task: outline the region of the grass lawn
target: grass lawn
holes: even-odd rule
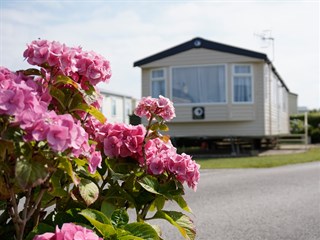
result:
[[[201,169],[207,169],[230,168],[266,168],[280,166],[290,164],[311,162],[316,161],[320,161],[320,148],[312,148],[303,153],[288,154],[265,156],[246,157],[230,158],[222,158],[196,159],[196,162],[201,165]]]

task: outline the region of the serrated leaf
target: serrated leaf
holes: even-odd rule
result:
[[[133,235],[137,237],[139,237],[145,240],[158,240],[159,238],[158,234],[152,226],[146,223],[140,222],[134,222],[136,223],[131,223],[125,226],[124,229],[128,231]]]
[[[89,161],[83,160],[85,159],[74,158],[73,161],[79,166],[86,166],[88,162]]]
[[[74,108],[70,110],[73,111],[84,111],[92,115],[93,116],[102,123],[104,123],[106,122],[106,118],[105,117],[98,109],[93,106],[89,105],[85,103],[83,103],[78,105]]]
[[[174,198],[172,197],[178,195],[182,195],[184,194],[183,187],[180,182],[174,181],[170,181],[166,183],[160,185],[158,192],[165,196],[166,197],[171,200]]]
[[[60,197],[66,197],[68,196],[68,192],[61,186],[60,179],[62,178],[63,172],[61,170],[57,170],[52,176],[50,179],[52,188],[52,190],[50,190],[50,194],[53,196]]]
[[[164,219],[166,220],[178,229],[182,236],[186,239],[190,240],[194,240],[195,238],[196,232],[195,227],[192,220],[186,215],[180,212],[172,211],[159,211],[151,218],[156,219]]]
[[[139,181],[138,182],[143,188],[149,192],[156,194],[161,194],[158,192],[159,186],[158,180],[154,177],[150,176],[147,176],[145,177]]]
[[[120,240],[145,240],[143,238],[137,237],[130,234],[126,234],[128,235],[121,236],[117,236],[117,239]]]
[[[150,208],[150,211],[161,210],[163,209],[166,199],[162,196],[157,196],[159,197],[156,197],[154,201],[153,200],[152,204]]]
[[[159,130],[164,131],[169,131],[169,127],[165,124],[163,123],[159,125]]]
[[[90,208],[82,210],[79,214],[80,214],[86,217],[86,218],[90,218],[95,219],[95,220],[105,224],[110,224],[111,226],[111,219],[109,219],[106,215],[99,211],[94,209],[88,209]]]
[[[72,180],[77,187],[80,181],[79,177],[77,175],[73,170],[71,162],[68,158],[62,157],[60,158],[59,159],[59,163],[58,168],[65,171]]]
[[[111,223],[110,219],[107,218],[103,213],[93,209],[83,209],[79,214],[83,216],[103,235],[103,237],[108,238],[116,234],[116,232]]]
[[[112,225],[118,228],[120,228],[126,225],[129,221],[129,216],[125,209],[118,209],[113,212],[111,217]]]
[[[65,99],[65,95],[63,91],[58,88],[54,86],[51,86],[50,93],[50,94],[54,99],[58,101],[62,108],[65,109],[65,105],[64,103]]]
[[[78,89],[79,88],[78,84],[69,77],[64,75],[58,75],[56,78],[56,80],[55,85],[62,84],[67,84],[72,85],[74,88]]]
[[[42,164],[38,162],[32,162],[25,159],[21,159],[17,161],[15,171],[16,178],[18,183],[22,189],[26,189],[30,187],[34,187],[39,185],[43,183],[46,179],[48,176],[48,172],[46,167]]]
[[[30,69],[22,70],[23,74],[27,76],[31,75],[35,75],[39,76],[41,75],[41,71],[38,69],[32,68],[28,68]]]
[[[118,229],[116,230],[117,232],[117,240],[143,240],[145,239],[135,236],[133,236],[130,232],[123,229]]]
[[[93,182],[87,179],[81,179],[79,186],[79,191],[82,198],[88,206],[92,204],[98,199],[99,193],[99,189],[97,185]]]
[[[192,213],[192,211],[190,207],[188,205],[184,198],[180,195],[175,195],[174,197],[173,195],[173,200],[184,210],[188,212]]]
[[[157,122],[155,123],[154,123],[150,126],[150,130],[155,131],[157,131],[159,128],[159,123]]]
[[[116,209],[116,207],[111,203],[105,200],[105,201],[102,202],[101,207],[101,212],[105,213],[103,214],[105,215],[110,218],[111,218],[112,214]]]

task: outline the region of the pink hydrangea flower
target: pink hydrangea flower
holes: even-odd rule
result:
[[[157,106],[155,110],[155,114],[156,114],[161,117],[165,120],[168,121],[174,118],[175,116],[175,110],[173,104],[169,99],[164,97],[160,95],[156,102],[155,101],[156,106]]]
[[[199,169],[200,167],[190,156],[184,153],[180,154],[177,154],[176,149],[170,141],[166,143],[159,139],[160,138],[156,138],[148,141],[145,146],[145,151],[146,163],[148,168],[148,172],[153,175],[157,175],[162,174],[165,172],[172,174],[176,177],[176,179],[182,183],[187,183],[189,187],[196,191],[197,185],[199,181],[200,177]],[[144,158],[140,159],[140,164],[144,165]]]
[[[92,85],[95,85],[102,81],[103,82],[108,82],[108,81],[111,76],[111,71],[109,62],[106,60],[100,55],[92,51],[90,52],[82,52],[82,54],[79,54],[77,60],[76,66],[79,74],[86,77]]]
[[[148,168],[150,173],[154,175],[159,175],[163,173],[166,169],[165,168],[165,163],[164,158],[158,155],[159,156],[154,156],[150,162],[149,160],[149,164]]]
[[[24,95],[22,90],[15,88],[17,89],[8,89],[6,90],[0,89],[0,114],[13,115],[14,115],[24,110],[25,105],[24,102]]]
[[[148,167],[149,172],[154,175],[158,175],[168,170],[167,163],[168,165],[168,161],[176,155],[176,148],[172,145],[170,141],[167,143],[164,142],[158,138],[157,138],[149,140],[146,144],[145,149],[146,163]],[[140,162],[141,165],[144,165],[143,159],[141,159]]]
[[[104,240],[101,238],[95,233],[91,230],[76,224],[70,223],[64,223],[61,228],[60,230],[58,226],[56,226],[56,228],[55,233],[45,233],[40,235],[36,235],[33,239],[34,240]]]
[[[184,153],[180,154],[182,155],[178,154],[174,157],[176,158],[171,158],[168,162],[168,167],[169,171],[175,175],[177,179],[178,180],[182,183],[187,183],[189,187],[196,191],[198,182],[200,178],[200,174],[199,169],[200,169],[200,165],[195,162],[190,156]]]
[[[132,157],[136,159],[142,155],[142,147],[146,131],[143,125],[134,126],[120,123],[118,124],[106,124],[102,129],[105,133],[103,143],[104,141],[104,152],[106,156],[113,157]]]
[[[40,92],[37,85],[31,77],[27,77],[20,73],[18,74],[10,74],[7,69],[2,68],[0,71],[0,114],[10,115],[15,117],[15,122],[19,123],[23,129],[39,118],[47,109],[48,103],[42,101]]]
[[[101,164],[102,160],[101,153],[100,151],[93,151],[91,154],[90,158],[89,159],[89,171],[90,173],[94,173],[95,172],[97,168],[101,168]]]
[[[23,55],[31,65],[43,66],[46,64],[57,69],[61,70],[62,73],[70,77],[77,82],[81,79],[81,85],[86,86],[85,82],[89,81],[91,85],[96,85],[100,82],[108,82],[111,76],[111,70],[109,61],[102,56],[92,51],[84,51],[79,47],[69,47],[56,41],[36,40],[28,44],[26,49],[23,54]]]
[[[16,78],[16,74],[15,74],[8,69],[4,67],[0,67],[0,89],[8,89],[8,87],[12,84],[12,80]]]
[[[28,63],[32,65],[40,65],[47,62],[47,59],[49,55],[49,48],[50,42],[49,42],[46,40],[33,40],[28,46],[27,44],[27,48],[24,52],[23,55],[26,59],[27,58]]]
[[[145,117],[149,120],[154,117],[157,116],[162,118],[163,120],[168,121],[172,120],[175,116],[175,110],[173,104],[169,99],[162,96],[159,96],[159,98],[153,98],[149,97],[143,97],[135,110],[135,114],[140,117]]]

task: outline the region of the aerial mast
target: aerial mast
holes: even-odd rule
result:
[[[271,41],[272,47],[272,60],[270,61],[274,62],[275,60],[275,48],[274,43],[275,39],[273,38],[271,34],[272,34],[271,30],[265,30],[261,32],[263,33],[257,34],[253,34],[260,38],[262,46],[261,47],[265,48],[269,47]]]

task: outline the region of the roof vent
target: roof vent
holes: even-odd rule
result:
[[[194,42],[194,46],[196,47],[200,47],[202,43],[200,39],[196,39]]]

